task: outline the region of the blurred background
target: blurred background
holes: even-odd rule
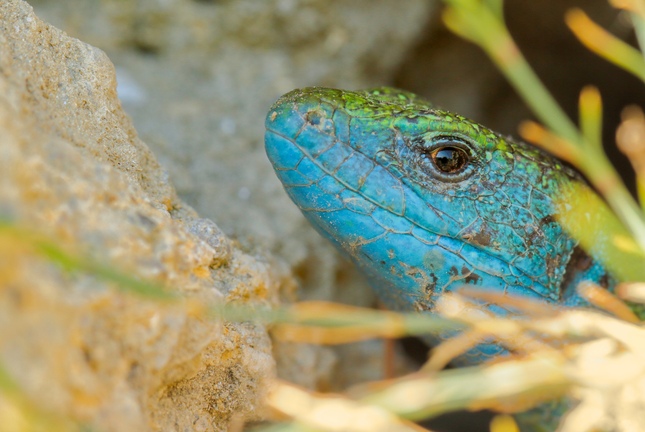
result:
[[[426,0],[161,0],[29,0],[38,16],[74,36],[105,51],[116,66],[119,96],[141,137],[162,163],[182,199],[194,207],[202,216],[213,220],[249,252],[280,260],[290,267],[299,280],[298,298],[327,299],[373,307],[377,301],[359,274],[313,231],[285,194],[263,151],[264,118],[275,98],[294,88],[312,85],[354,89],[391,85],[418,93],[444,109],[456,111],[502,133],[516,136],[517,123],[532,116],[484,54],[476,47],[451,34],[441,23],[441,2]],[[508,0],[505,11],[509,28],[531,64],[571,117],[575,119],[579,89],[588,84],[599,86],[605,106],[604,143],[631,187],[631,170],[613,150],[614,133],[623,106],[645,101],[645,91],[633,77],[599,59],[582,47],[564,25],[563,13],[572,7],[581,7],[597,22],[626,41],[636,41],[626,18],[602,0]],[[331,391],[378,375],[379,367],[364,367],[381,354],[378,343],[319,352],[325,358],[312,360],[312,368],[325,367],[332,372],[307,385]],[[454,416],[444,424],[433,424],[438,430],[457,431]],[[283,369],[287,379],[306,381],[302,376],[291,376]]]

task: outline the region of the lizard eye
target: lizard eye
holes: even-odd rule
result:
[[[430,155],[435,166],[438,170],[446,174],[456,174],[464,170],[468,164],[470,158],[468,153],[462,148],[446,144],[445,146],[439,147],[433,150]]]
[[[440,136],[417,142],[418,146],[416,150],[421,157],[418,159],[419,167],[436,179],[444,182],[455,183],[466,179],[472,175],[475,171],[476,165],[471,147],[466,140],[452,136]]]

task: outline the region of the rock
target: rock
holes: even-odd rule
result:
[[[214,300],[275,302],[278,290],[293,300],[296,283],[285,275],[292,270],[298,281],[300,298],[326,298],[370,306],[376,301],[364,281],[315,234],[286,196],[265,158],[262,143],[264,115],[275,98],[292,88],[309,85],[361,88],[393,82],[422,94],[445,107],[458,110],[509,134],[527,113],[477,47],[450,39],[433,13],[439,2],[383,0],[171,0],[31,1],[40,15],[78,38],[104,49],[117,66],[119,96],[143,139],[169,172],[165,174],[125,117],[115,97],[114,71],[101,52],[69,38],[37,20],[22,2],[6,0],[0,4],[0,213],[129,272],[177,287],[185,295]],[[224,429],[236,411],[233,423],[259,417],[257,403],[267,377],[275,373],[264,328],[236,324],[221,326],[202,321],[188,312],[116,293],[90,276],[70,276],[0,236],[0,360],[19,383],[39,403],[106,429]],[[571,115],[575,118],[579,86],[598,80],[579,77],[578,72],[590,70],[588,58],[571,55],[572,37],[560,19],[564,10],[581,2],[577,0],[537,2],[528,0],[508,2],[507,21],[529,50],[528,57],[543,73],[550,88],[565,87]],[[274,343],[274,354],[281,365],[281,376],[312,388],[332,389],[379,376],[379,343],[370,342],[340,349]],[[607,8],[604,0],[583,3],[602,24],[628,39],[630,31]],[[632,101],[635,86],[621,75],[602,92],[606,103],[622,108],[627,93]],[[559,26],[558,32],[544,29],[545,14]]]
[[[77,37],[104,49],[116,64],[119,95],[141,136],[166,168],[181,197],[198,210],[201,216],[215,220],[224,233],[234,236],[246,250],[269,252],[278,258],[269,262],[274,269],[282,259],[299,281],[298,299],[328,299],[368,306],[375,305],[375,297],[361,276],[315,233],[284,192],[263,152],[264,118],[274,100],[283,93],[300,86],[322,85],[346,88],[361,88],[386,84],[438,6],[426,0],[407,0],[403,8],[398,0],[239,0],[227,2],[179,0],[125,2],[118,0],[91,2],[74,0],[56,1],[32,0],[38,14]],[[280,375],[309,388],[339,389],[368,377],[376,380],[384,371],[378,361],[365,366],[365,358],[375,353],[370,344],[360,344],[344,349],[291,345],[274,349],[281,368]],[[193,233],[201,232],[201,228],[190,228]],[[354,369],[361,364],[360,375]]]
[[[294,284],[283,271],[239,250],[212,222],[197,218],[197,213],[179,198],[149,148],[141,141],[117,99],[115,69],[102,51],[72,38],[40,20],[23,0],[4,0],[0,8],[0,220],[23,233],[0,229],[0,366],[37,407],[66,416],[101,430],[190,430],[198,423],[200,430],[226,430],[230,421],[247,421],[260,419],[259,405],[266,385],[276,372],[266,328],[257,325],[213,322],[182,303],[165,303],[119,291],[116,286],[87,271],[67,271],[35,252],[28,239],[42,235],[73,255],[166,286],[201,303],[228,301],[276,304],[280,287]],[[17,402],[0,395],[0,412]]]
[[[425,25],[436,5],[425,0],[407,0],[404,9],[397,0],[262,0],[239,0],[226,2],[182,0],[124,2],[120,0],[93,2],[70,0],[56,2],[32,0],[39,14],[69,33],[105,50],[117,66],[120,96],[139,133],[165,166],[180,195],[203,216],[215,220],[225,233],[233,235],[249,249],[270,250],[288,262],[305,288],[301,295],[310,298],[331,298],[363,304],[374,304],[374,297],[364,283],[311,228],[288,198],[265,156],[263,142],[265,116],[270,106],[281,94],[300,86],[322,85],[346,88],[368,87],[385,84]],[[357,289],[347,289],[346,279]]]

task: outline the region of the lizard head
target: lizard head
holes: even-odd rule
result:
[[[550,155],[526,144],[505,138],[459,115],[433,108],[430,104],[409,93],[386,88],[354,92],[321,88],[308,88],[290,92],[278,100],[269,112],[266,122],[266,150],[276,172],[290,196],[317,230],[353,259],[369,278],[385,302],[392,308],[432,310],[436,295],[467,284],[555,302],[559,301],[567,264],[577,244],[554,219],[558,208],[554,201],[562,189],[582,180],[575,172]]]

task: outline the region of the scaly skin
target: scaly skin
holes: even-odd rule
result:
[[[456,114],[436,109],[413,94],[385,88],[357,92],[320,88],[293,90],[279,99],[270,110],[266,122],[266,150],[277,174],[289,195],[317,230],[351,258],[363,271],[388,307],[400,310],[432,311],[438,295],[468,285],[529,297],[567,306],[587,305],[574,289],[580,280],[591,280],[612,290],[614,281],[600,265],[584,253],[556,220],[557,207],[554,202],[559,195],[584,182],[577,173],[553,157],[527,144],[513,141]],[[497,344],[483,344],[458,360],[462,364],[475,364],[505,353]],[[509,311],[496,305],[483,305],[495,314],[504,315]]]

